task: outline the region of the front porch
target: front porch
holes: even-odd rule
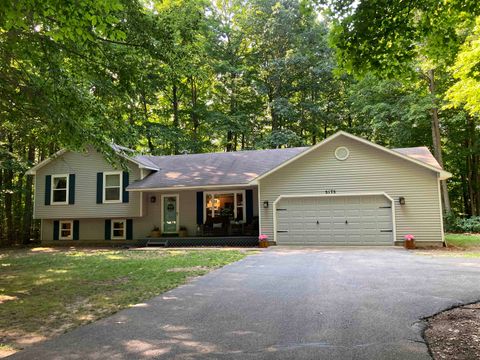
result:
[[[258,201],[258,191],[256,187],[240,187],[221,189],[179,189],[167,191],[146,191],[141,195],[145,205],[143,214],[136,222],[136,238],[144,244],[166,246],[258,246],[259,224]]]

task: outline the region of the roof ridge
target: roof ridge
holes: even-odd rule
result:
[[[229,154],[235,154],[252,152],[271,151],[281,151],[299,149],[306,149],[311,146],[302,146],[300,147],[283,148],[277,149],[279,148],[273,149],[260,149],[244,150],[232,151],[228,152],[224,151],[213,152],[197,153],[181,154],[161,155],[141,154],[135,155],[150,158],[158,158],[175,157],[198,156],[206,155]]]

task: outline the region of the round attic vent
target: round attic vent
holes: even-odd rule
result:
[[[339,160],[346,160],[349,156],[349,149],[343,146],[339,146],[341,147],[337,147],[335,151],[335,157]]]

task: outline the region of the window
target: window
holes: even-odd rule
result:
[[[226,192],[210,192],[205,194],[205,219],[220,217],[227,217],[233,221],[244,222],[245,220],[244,202],[245,196],[245,191],[239,190],[240,191]]]
[[[103,191],[103,203],[117,203],[122,202],[122,172],[106,172],[102,175],[104,176],[103,182],[104,186]]]
[[[51,186],[52,190],[51,197],[51,204],[68,204],[68,175],[52,175],[52,182]]]
[[[126,237],[126,220],[112,220],[111,239],[125,239]]]
[[[59,239],[62,240],[72,240],[73,238],[73,222],[71,221],[60,221],[59,224]]]

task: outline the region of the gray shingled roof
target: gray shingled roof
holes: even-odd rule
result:
[[[157,166],[160,170],[139,181],[129,185],[128,190],[141,189],[151,189],[175,187],[191,187],[209,185],[232,185],[247,184],[261,174],[270,170],[303,151],[309,147],[299,147],[295,148],[230,152],[195,154],[167,156],[150,156],[146,155],[134,157],[139,162],[149,161]]]
[[[309,148],[310,147],[298,147],[296,148],[261,150],[180,155],[166,156],[158,156],[142,155],[132,158],[138,162],[150,165],[159,169],[144,179],[129,185],[128,190],[198,187],[210,185],[246,185],[256,178]],[[437,161],[426,147],[415,147],[411,148],[400,148],[392,150],[441,169]]]
[[[442,170],[442,168],[426,146],[418,147],[402,148],[392,149],[392,150],[412,158],[437,168]]]

